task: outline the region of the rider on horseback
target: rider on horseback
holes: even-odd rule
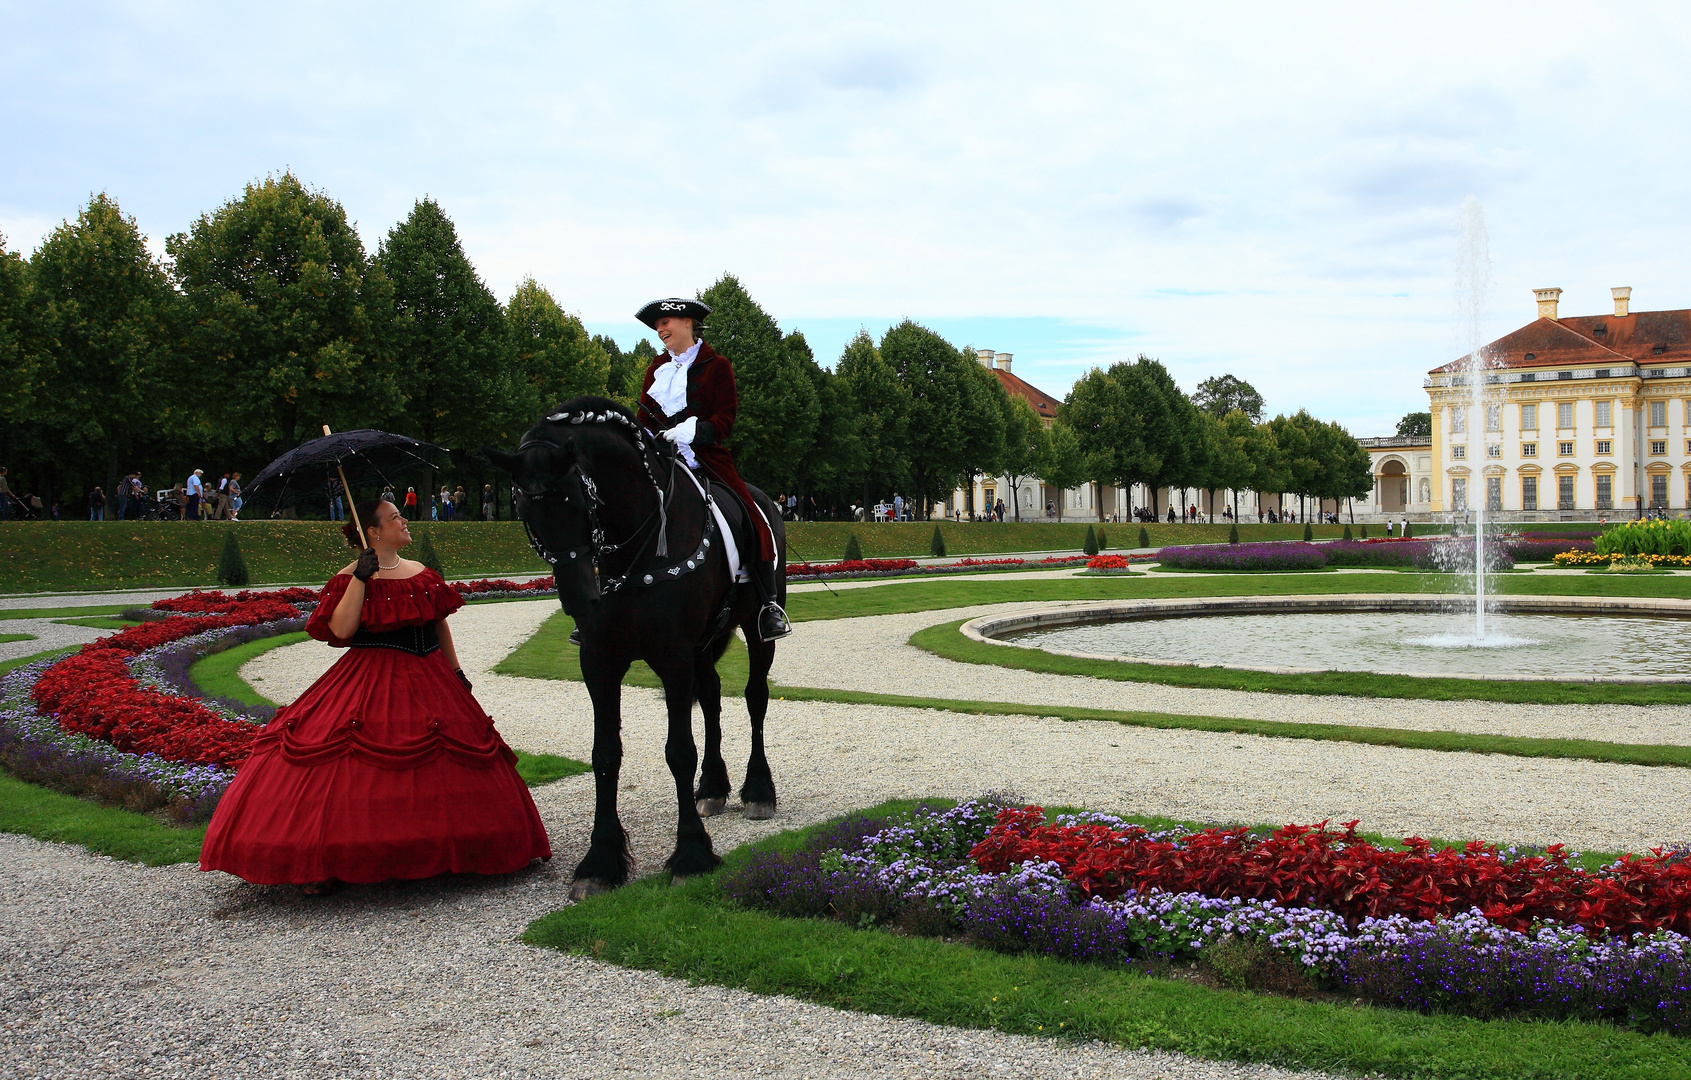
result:
[[[735,424],[738,399],[733,366],[699,336],[702,321],[712,310],[700,301],[671,298],[649,302],[636,317],[657,332],[667,351],[653,360],[645,373],[636,419],[647,429],[671,442],[686,465],[715,479],[735,493],[759,542],[756,559],[747,552],[741,554],[763,605],[758,620],[758,634],[765,642],[781,638],[793,632],[786,614],[777,600],[775,542],[769,525],[739,475],[731,452],[725,444]]]

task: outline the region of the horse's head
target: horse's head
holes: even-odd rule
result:
[[[579,622],[596,614],[602,596],[594,562],[594,519],[606,505],[598,487],[616,490],[619,477],[598,475],[614,465],[628,466],[637,462],[632,440],[607,430],[614,412],[615,426],[632,428],[632,419],[623,408],[603,398],[583,397],[562,404],[524,434],[515,454],[483,446],[482,453],[498,468],[513,477],[513,504],[542,557],[551,562],[560,599],[566,613]]]

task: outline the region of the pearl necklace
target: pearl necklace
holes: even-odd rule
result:
[[[378,569],[385,570],[391,570],[399,567],[401,560],[396,560],[396,562],[390,566],[380,564],[378,560]]]

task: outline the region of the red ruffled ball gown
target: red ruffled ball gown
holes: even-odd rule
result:
[[[338,639],[329,630],[329,620],[352,578],[344,573],[329,580],[307,625],[309,635],[348,652],[301,696],[265,726],[214,813],[201,853],[201,870],[222,870],[254,883],[371,882],[429,877],[446,872],[496,874],[513,872],[551,854],[547,837],[527,787],[514,768],[515,756],[436,646],[433,626],[464,603],[433,569],[409,578],[370,580],[354,639]]]

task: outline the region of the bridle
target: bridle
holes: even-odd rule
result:
[[[545,421],[573,425],[618,423],[632,434],[644,472],[657,498],[657,506],[626,538],[611,543],[599,518],[599,508],[606,503],[592,474],[576,459],[564,475],[565,488],[561,492],[547,485],[530,492],[512,484],[513,504],[519,494],[526,501],[540,501],[559,494],[582,507],[588,522],[588,542],[563,550],[567,560],[579,560],[585,552],[591,558],[601,591],[612,594],[627,585],[650,586],[661,580],[673,580],[703,565],[718,527],[709,490],[704,491],[706,507],[704,531],[694,554],[665,567],[658,567],[636,576],[653,532],[656,539],[652,554],[660,558],[668,555],[667,510],[674,495],[676,459],[671,455],[668,488],[661,484],[651,462],[657,451],[640,425],[619,411],[590,412],[582,411],[548,414]],[[532,530],[525,515],[518,513],[533,551],[555,569],[561,561]],[[605,574],[604,558],[624,549],[631,549],[629,566],[622,575]],[[551,440],[530,437],[518,445],[518,453],[534,447],[563,448]],[[573,498],[572,486],[582,492],[580,500]]]

